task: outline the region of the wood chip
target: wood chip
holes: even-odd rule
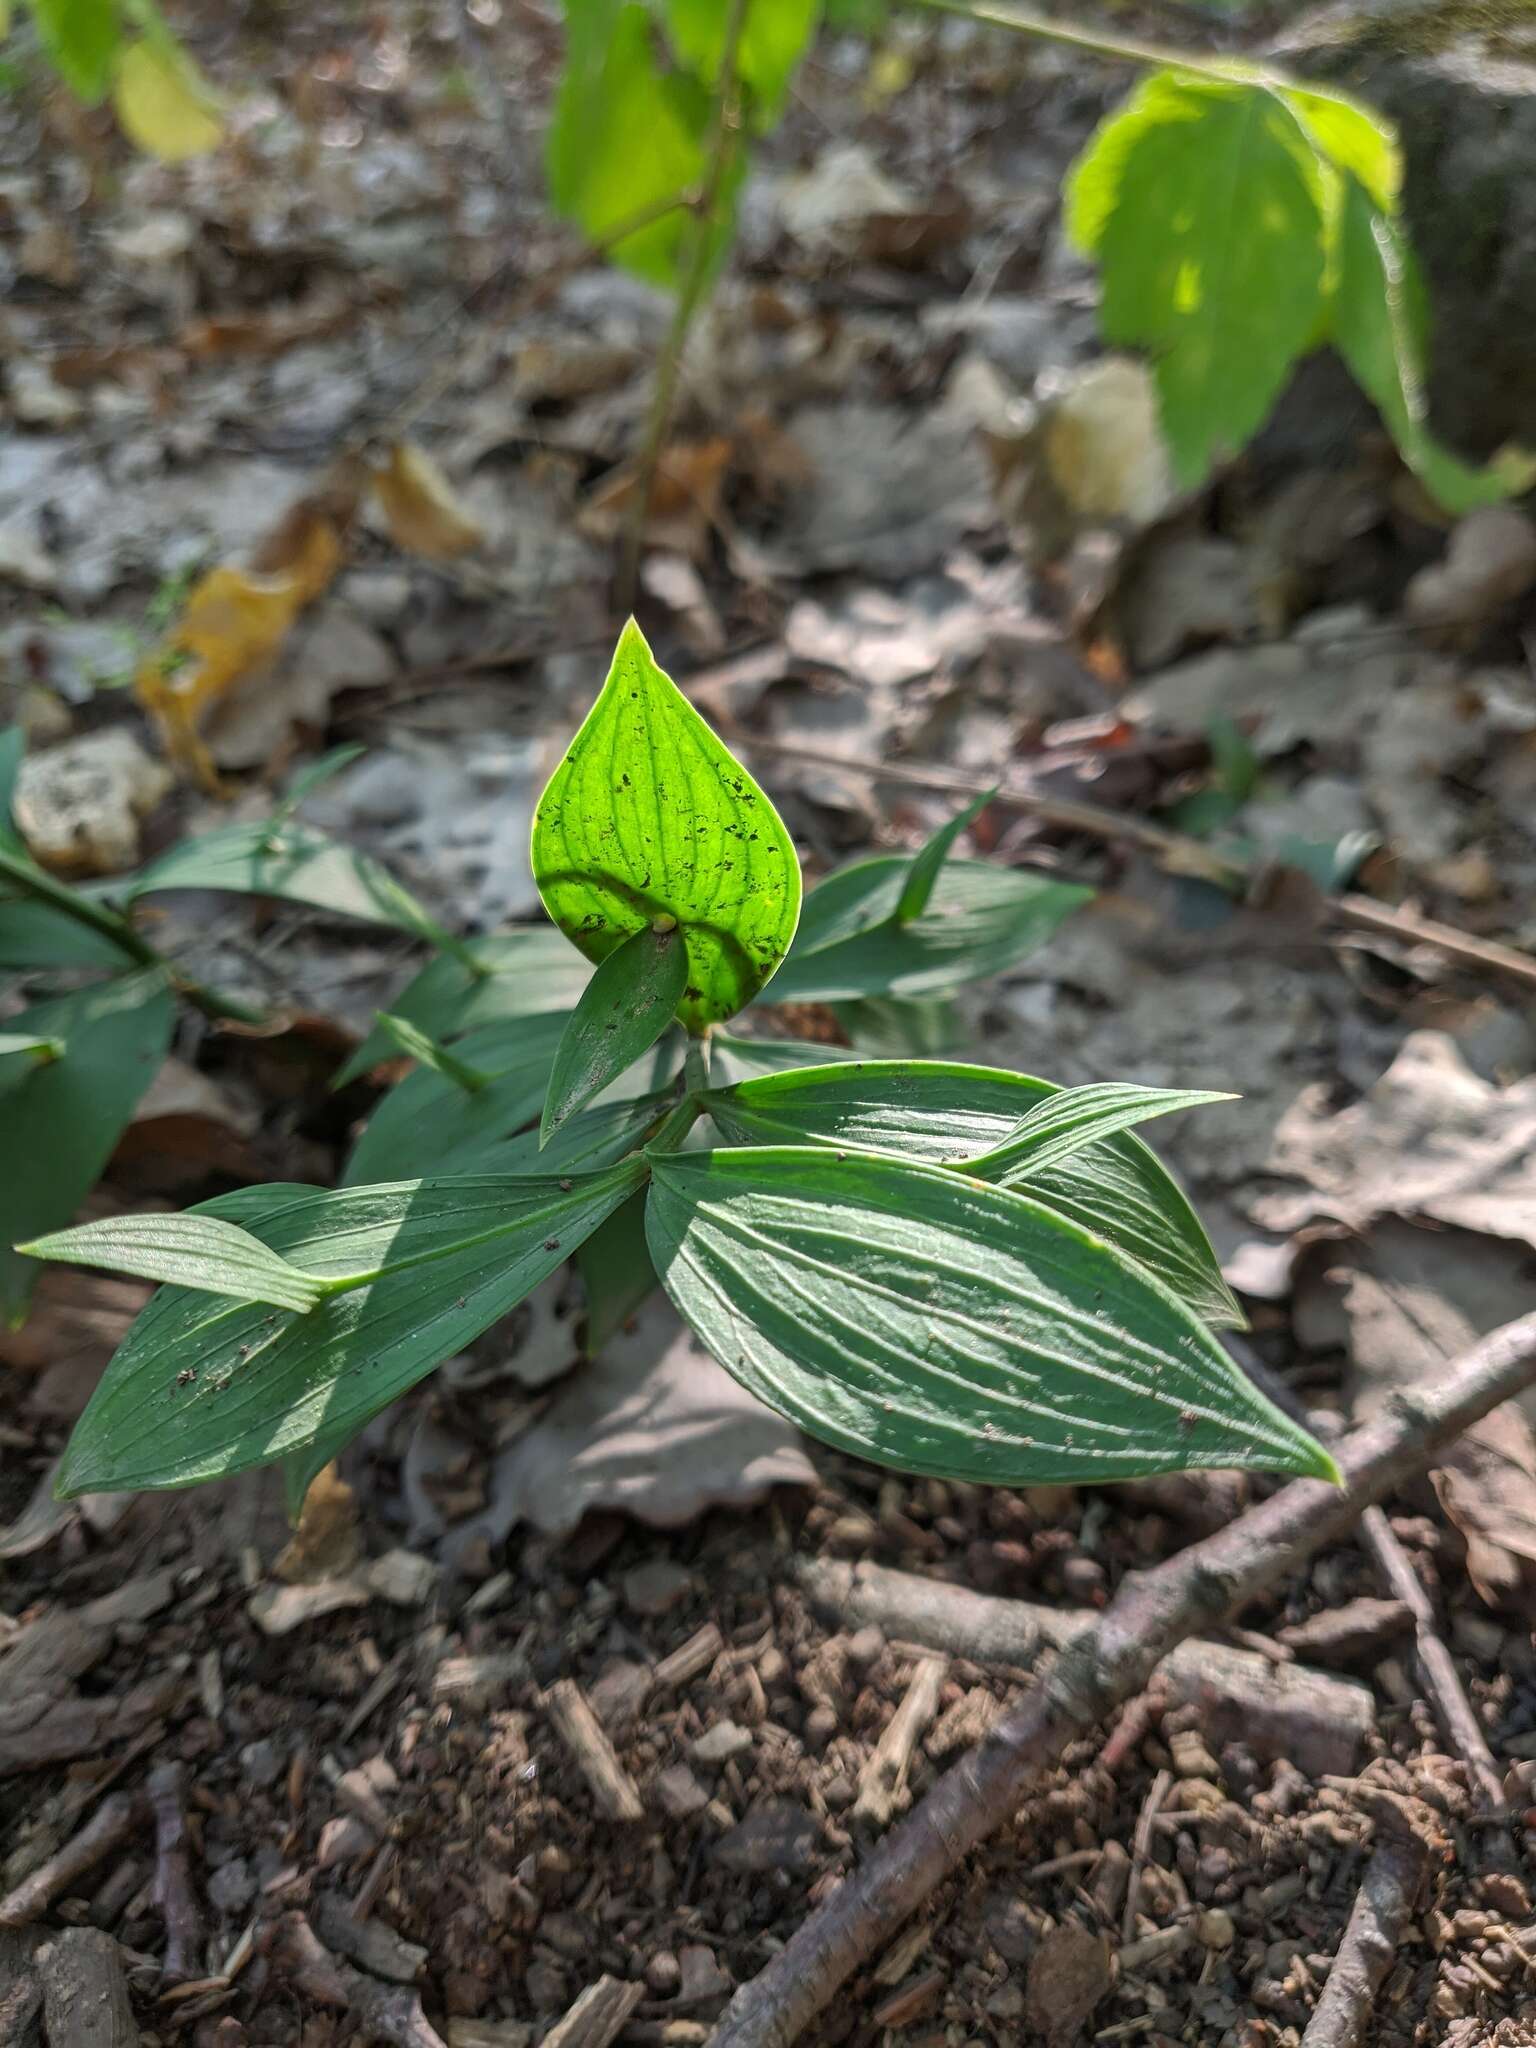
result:
[[[402,1984],[416,1983],[428,1959],[429,1949],[406,1940],[375,1917],[358,1918],[337,1895],[326,1893],[317,1900],[314,1912],[317,1933],[324,1944],[374,1976]]]
[[[853,1817],[884,1827],[909,1801],[907,1785],[914,1749],[935,1716],[948,1669],[948,1659],[939,1657],[920,1660],[902,1700],[860,1773]]]
[[[580,1687],[571,1679],[561,1679],[538,1699],[539,1708],[546,1714],[586,1780],[602,1813],[610,1819],[629,1822],[643,1819],[644,1807],[636,1784],[620,1760]]]
[[[645,1986],[604,1975],[583,1991],[568,2011],[545,2035],[542,2048],[607,2048],[624,2026],[644,1996]]]
[[[653,1668],[653,1683],[659,1687],[674,1687],[682,1685],[701,1675],[711,1667],[724,1648],[724,1639],[718,1627],[712,1622],[706,1624]]]
[[[107,1934],[92,1927],[66,1930],[40,1951],[37,1960],[43,1988],[45,2025],[50,2048],[138,2048],[139,2032],[131,2007],[121,1949]]]

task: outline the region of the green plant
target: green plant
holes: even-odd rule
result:
[[[1328,343],[1341,354],[1430,495],[1453,514],[1508,496],[1536,481],[1536,461],[1516,449],[1477,469],[1438,444],[1425,420],[1428,311],[1400,210],[1401,158],[1392,124],[1343,94],[1299,85],[1258,63],[1163,50],[983,0],[914,0],[917,4],[1146,67],[1151,73],[1092,136],[1066,180],[1068,232],[1102,272],[1101,328],[1106,341],[1150,354],[1173,471],[1191,488],[1243,448],[1268,417],[1299,357]],[[687,327],[725,256],[751,138],[774,124],[822,10],[807,0],[566,0],[567,62],[548,139],[547,166],[553,204],[627,268],[678,291],[677,319],[657,369],[657,399],[643,467],[654,472]]]
[[[152,0],[24,0],[38,51],[58,78],[88,107],[110,99],[120,126],[139,148],[171,162],[211,149],[219,141],[223,130],[214,94]],[[0,0],[0,38],[10,31],[10,7]]]
[[[1197,1220],[1134,1126],[1218,1097],[1124,1086],[1064,1090],[1023,1074],[947,1062],[868,1059],[725,1030],[744,1008],[783,993],[801,1002],[960,983],[1023,958],[1087,893],[1050,879],[953,858],[954,824],[918,855],[859,862],[801,898],[793,845],[767,797],[660,670],[631,622],[601,693],[538,804],[531,857],[542,896],[563,940],[596,969],[567,1010],[549,1010],[548,935],[533,931],[433,962],[381,1021],[382,1041],[418,1060],[366,1126],[340,1189],[254,1186],[176,1216],[127,1216],[35,1239],[30,1254],[124,1270],[164,1282],[121,1346],[70,1441],[59,1483],[65,1492],[183,1485],[281,1459],[295,1505],[320,1467],[370,1418],[604,1231],[615,1256],[587,1262],[593,1325],[610,1328],[656,1280],[725,1369],[822,1440],[904,1470],[1000,1483],[1119,1477],[1214,1463],[1333,1474],[1329,1454],[1267,1402],[1235,1367],[1210,1327],[1241,1320]],[[67,1022],[32,1016],[17,1031],[65,1046],[17,1085],[31,1089],[72,1061]]]

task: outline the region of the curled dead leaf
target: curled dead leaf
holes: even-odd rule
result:
[[[413,444],[401,442],[391,447],[386,462],[372,473],[373,489],[392,541],[401,549],[429,560],[449,559],[477,546],[483,538],[483,531],[457,500],[448,481],[431,458]]]

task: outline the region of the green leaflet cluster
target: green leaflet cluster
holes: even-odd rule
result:
[[[1068,231],[1102,270],[1101,328],[1107,341],[1152,352],[1162,419],[1177,475],[1186,486],[1200,483],[1218,461],[1237,453],[1263,424],[1300,355],[1331,342],[1380,411],[1406,461],[1440,505],[1459,513],[1528,486],[1536,466],[1517,451],[1478,470],[1438,445],[1425,423],[1428,309],[1400,215],[1401,159],[1392,126],[1343,95],[1300,86],[1237,61],[1222,67],[1203,59],[1201,73],[1157,70],[1098,128],[1067,178]]]
[[[437,959],[395,1000],[369,1047],[415,1062],[366,1122],[339,1189],[251,1187],[178,1217],[128,1216],[41,1237],[29,1252],[133,1273],[164,1283],[119,1350],[71,1440],[60,1481],[67,1492],[186,1484],[280,1460],[296,1503],[316,1472],[372,1415],[481,1333],[574,1254],[589,1286],[589,1343],[600,1343],[658,1281],[723,1367],[818,1438],[897,1469],[998,1483],[1106,1479],[1214,1463],[1333,1475],[1328,1454],[1247,1382],[1211,1330],[1242,1320],[1196,1216],[1135,1127],[1222,1097],[1117,1084],[1065,1090],[1026,1075],[943,1060],[871,1058],[718,1028],[750,1003],[826,1001],[857,1025],[863,1004],[921,1007],[961,983],[1015,965],[1081,904],[1086,891],[952,856],[966,812],[914,855],[859,863],[800,899],[799,863],[773,805],[661,671],[631,623],[604,688],[537,808],[531,859],[548,910],[595,968],[568,1009],[539,1009],[553,981],[545,934],[512,935]],[[70,1069],[85,1030],[80,1017],[33,1013],[0,1051],[6,1100]]]

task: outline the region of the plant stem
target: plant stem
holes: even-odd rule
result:
[[[639,563],[662,450],[671,424],[683,352],[692,323],[710,283],[718,208],[729,168],[739,120],[738,54],[748,0],[730,0],[720,60],[714,122],[694,211],[693,241],[670,327],[659,358],[626,533],[619,578],[620,610],[631,610],[637,586]]]
[[[935,11],[1012,31],[1111,60],[1150,67],[1178,69],[1230,83],[1236,81],[1254,82],[1269,75],[1253,64],[1241,60],[1202,55],[1062,23],[1019,7],[991,4],[986,0],[916,0],[916,4]]]
[[[684,1075],[685,1090],[690,1094],[703,1092],[710,1086],[710,1053],[708,1040],[704,1037],[689,1037],[685,1052]]]
[[[210,1017],[256,1025],[265,1021],[262,1013],[248,1005],[178,976],[173,965],[139,934],[127,918],[62,883],[29,860],[0,848],[0,874],[33,898],[110,941],[133,965],[164,970],[183,996]]]

